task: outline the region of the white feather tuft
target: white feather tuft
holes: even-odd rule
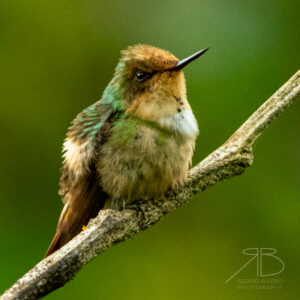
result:
[[[189,136],[191,137],[195,137],[198,135],[199,131],[198,127],[197,122],[191,110],[182,110],[182,111],[175,114],[171,117],[162,119],[159,122],[161,125],[166,127],[173,128],[174,130],[179,132],[183,135]]]
[[[89,168],[89,165],[90,161],[93,157],[93,148],[88,146],[90,146],[87,141],[81,144],[75,142],[69,139],[66,139],[63,146],[63,154],[64,162],[75,174],[80,176],[85,170]]]

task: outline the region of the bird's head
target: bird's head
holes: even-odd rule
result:
[[[122,90],[122,94],[123,104],[127,114],[131,114],[143,119],[156,122],[161,119],[170,117],[182,110],[190,110],[190,106],[187,100],[185,80],[182,69],[188,64],[205,53],[208,49],[202,50],[185,59],[180,60],[171,53],[162,49],[147,45],[135,45],[123,50],[121,58],[116,70],[113,82],[119,84]]]

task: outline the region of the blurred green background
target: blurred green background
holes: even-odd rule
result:
[[[70,122],[78,112],[99,99],[104,88],[111,78],[121,49],[137,43],[147,43],[166,49],[183,58],[202,48],[211,47],[208,53],[185,69],[188,96],[200,125],[200,133],[194,157],[195,164],[224,142],[244,120],[300,67],[300,4],[299,0],[211,1],[82,1],[8,0],[0,3],[0,98],[0,140],[0,294],[43,257],[53,235],[62,205],[57,194],[62,142]],[[188,204],[163,219],[159,224],[130,240],[114,247],[95,259],[81,270],[73,281],[50,295],[48,299],[271,299],[299,299],[300,257],[299,247],[300,216],[300,103],[299,98],[263,135],[255,146],[255,162],[242,176],[225,181],[197,196]],[[280,284],[268,289],[248,287],[244,289],[239,286],[239,280],[256,278],[256,266],[253,262],[226,285],[226,280],[251,258],[243,255],[242,250],[251,247],[274,247],[285,264],[285,270],[273,278],[281,279]],[[276,272],[280,266],[275,260],[267,259],[264,268]]]

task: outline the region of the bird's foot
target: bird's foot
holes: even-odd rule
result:
[[[128,209],[136,211],[136,213],[137,217],[141,218],[143,221],[145,218],[145,214],[143,210],[139,204],[138,202],[132,202],[134,203],[127,204],[125,203],[124,209]]]

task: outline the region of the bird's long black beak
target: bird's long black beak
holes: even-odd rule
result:
[[[207,49],[203,49],[184,59],[179,61],[175,66],[170,69],[171,70],[179,70],[183,68],[191,62],[203,55],[209,48],[205,48]]]

